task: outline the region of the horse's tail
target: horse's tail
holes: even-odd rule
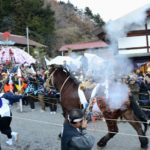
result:
[[[144,126],[144,136],[148,128],[148,119],[145,113],[144,114],[144,110],[143,112],[142,110],[136,101],[133,97],[134,96],[130,96],[131,107],[133,108],[133,111],[138,120],[142,122]]]

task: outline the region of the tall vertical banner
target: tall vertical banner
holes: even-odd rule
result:
[[[21,92],[21,70],[19,66],[18,69],[17,75],[19,78],[18,77],[19,89],[19,93],[17,94],[21,94],[20,90]],[[20,99],[20,109],[21,113],[23,110],[22,103],[22,99]]]

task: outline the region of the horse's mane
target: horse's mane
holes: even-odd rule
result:
[[[51,67],[65,73],[67,76],[71,76],[70,77],[75,83],[76,84],[80,84],[81,82],[76,79],[73,74],[69,71],[68,70],[67,68],[62,65],[58,65],[55,64],[51,65]]]

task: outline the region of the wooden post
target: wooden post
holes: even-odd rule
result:
[[[147,49],[147,53],[149,53],[149,44],[148,33],[147,22],[145,25],[146,35],[146,39]]]

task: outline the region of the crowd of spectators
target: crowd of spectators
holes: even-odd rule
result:
[[[0,88],[2,88],[4,93],[23,95],[25,95],[22,99],[23,105],[29,105],[32,111],[36,110],[35,106],[35,102],[39,102],[41,105],[41,112],[44,112],[47,106],[49,106],[51,114],[55,114],[57,110],[57,103],[59,100],[60,95],[56,89],[51,87],[51,89],[45,89],[43,85],[46,80],[48,72],[48,69],[44,68],[34,68],[33,70],[33,66],[27,66],[29,67],[22,65],[20,68],[21,72],[21,76],[18,76],[18,67],[13,67],[13,76],[9,75],[9,78],[7,78],[10,71],[10,69],[8,69],[2,64],[0,64]],[[150,104],[150,69],[147,69],[147,73],[143,73],[139,70],[136,71],[131,73],[127,76],[122,77],[118,77],[116,78],[117,82],[123,82],[127,84],[129,88],[130,92],[133,96],[135,100],[139,102],[142,106],[149,106]],[[90,82],[91,78],[87,81],[82,73],[82,71],[81,71],[77,73],[73,72],[73,73],[79,81],[86,83],[90,83],[90,85],[94,85]],[[64,66],[65,68],[65,64],[64,62]]]
[[[148,72],[144,74],[144,73],[141,72],[143,71],[137,70],[136,74],[131,73],[133,74],[131,74],[128,82],[129,84],[130,90],[134,97],[136,101],[137,101],[143,106],[150,106],[150,70],[148,67],[147,71]]]
[[[1,92],[2,92],[8,95],[23,95],[22,99],[23,105],[28,106],[26,105],[30,105],[31,111],[33,111],[36,109],[35,106],[35,102],[39,102],[41,105],[41,112],[44,112],[46,107],[48,106],[51,114],[56,114],[57,108],[57,103],[59,98],[59,94],[56,89],[52,88],[48,89],[45,89],[43,85],[47,77],[47,72],[48,72],[46,68],[38,68],[34,69],[33,66],[25,66],[23,65],[19,67],[18,66],[14,66],[13,69],[14,70],[8,69],[2,64],[0,64],[0,86]],[[19,68],[21,72],[21,77],[18,73],[18,72]]]

